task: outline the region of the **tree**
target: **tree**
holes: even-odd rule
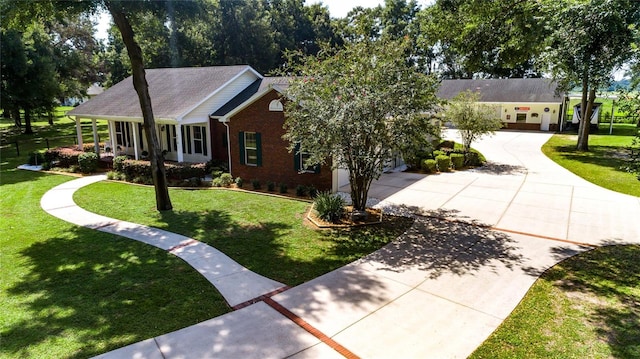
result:
[[[558,80],[563,89],[567,90],[577,85],[582,89],[581,111],[577,147],[581,151],[588,151],[590,121],[597,90],[609,85],[613,72],[637,54],[632,45],[638,43],[640,34],[640,2],[632,0],[585,0],[553,2],[555,15],[553,21],[554,29],[546,51],[546,60],[554,77]]]
[[[471,144],[485,135],[490,134],[502,127],[502,122],[500,118],[496,116],[495,108],[479,103],[480,97],[479,93],[467,90],[458,94],[449,104],[445,112],[447,120],[451,122],[458,130],[462,138],[464,151],[469,152],[471,148]]]
[[[346,45],[343,49],[337,50],[324,47],[317,56],[302,56],[297,63],[291,55],[292,73],[296,75],[285,94],[291,100],[285,107],[285,138],[291,142],[290,149],[299,148],[310,155],[307,165],[315,165],[331,161],[333,168],[346,168],[349,173],[351,196],[355,210],[364,211],[371,182],[380,177],[385,162],[393,158],[400,152],[424,144],[436,130],[424,114],[433,109],[437,102],[436,95],[438,84],[435,77],[417,72],[405,56],[407,49],[411,44],[407,39],[399,41],[363,39]]]

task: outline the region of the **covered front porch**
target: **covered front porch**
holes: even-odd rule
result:
[[[160,147],[163,152],[165,160],[180,162],[206,162],[212,159],[212,143],[209,126],[209,122],[184,124],[174,120],[158,120],[155,127]],[[108,138],[101,147],[98,135],[97,126],[98,118],[90,118],[92,125],[92,136],[96,153],[117,156],[125,155],[137,160],[145,160],[149,154],[149,147],[142,121],[137,119],[107,119]],[[75,116],[78,146],[82,148],[84,139],[81,124],[82,117]]]

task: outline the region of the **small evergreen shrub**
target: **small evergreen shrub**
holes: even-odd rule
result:
[[[222,186],[225,187],[229,187],[233,182],[234,184],[233,177],[228,173],[224,173],[217,179],[219,179]]]
[[[125,179],[123,174],[115,171],[109,171],[107,174],[107,179],[112,180],[123,180]]]
[[[136,183],[144,183],[144,181],[140,181],[136,182],[135,179],[140,179],[146,177],[152,178],[151,171],[150,161],[132,160],[126,159],[122,164],[122,173],[124,173],[126,180]]]
[[[422,170],[423,170],[428,173],[433,173],[437,172],[437,164],[436,160],[432,159],[426,159],[422,161],[421,166]]]
[[[296,185],[295,192],[296,196],[301,197],[303,197],[307,195],[307,187],[302,185],[298,185],[297,187]]]
[[[215,187],[221,187],[223,186],[222,181],[220,177],[219,177],[212,179],[212,186]]]
[[[93,152],[86,152],[78,155],[78,164],[79,168],[82,173],[90,173],[95,172],[98,167],[98,155]]]
[[[317,195],[314,201],[314,207],[320,219],[330,222],[335,222],[341,218],[344,212],[344,207],[345,203],[343,198],[337,195],[335,195],[327,191],[328,192],[322,192]]]
[[[51,169],[52,167],[51,163],[49,162],[43,162],[41,166],[42,166],[42,170],[47,171]]]
[[[224,172],[220,170],[213,170],[211,173],[212,179],[215,179],[220,177]]]
[[[456,153],[452,153],[450,156],[451,162],[454,169],[461,169],[464,167],[465,161],[465,156],[464,154]]]
[[[180,180],[183,179],[200,178],[204,178],[207,173],[207,167],[206,163],[165,163],[166,177],[172,179],[176,179]]]
[[[464,153],[465,157],[465,166],[469,166],[474,167],[481,166],[483,163],[483,159],[479,153],[473,150],[468,152]]]
[[[267,189],[269,192],[273,192],[275,189],[275,183],[271,181],[267,182]]]
[[[124,172],[124,161],[128,160],[127,156],[116,156],[113,160],[113,167],[114,171],[122,173]]]
[[[56,167],[64,168],[68,168],[78,165],[78,156],[85,152],[79,150],[74,146],[70,147],[59,147],[47,150],[44,156],[44,162],[56,162]]]
[[[261,188],[261,184],[259,180],[255,179],[253,179],[252,181],[251,179],[252,186],[254,190],[260,190]]]
[[[437,150],[433,151],[433,158],[435,159],[436,157],[446,155],[445,151],[441,150]]]
[[[242,188],[244,183],[244,181],[241,177],[237,177],[235,180],[235,183],[238,188]]]
[[[451,158],[448,156],[444,155],[440,155],[435,158],[435,159],[437,166],[437,167],[440,172],[447,172],[450,170],[451,164]]]
[[[280,183],[279,186],[279,192],[283,194],[288,192],[288,188],[287,184],[283,183]]]
[[[312,185],[311,185],[307,187],[307,192],[310,198],[316,198],[318,194],[318,190]]]
[[[42,165],[45,161],[43,154],[38,151],[34,151],[29,153],[28,160],[28,164],[31,165]]]
[[[439,145],[437,147],[438,149],[445,148],[453,149],[455,146],[455,142],[450,140],[443,140],[445,141],[441,141]]]

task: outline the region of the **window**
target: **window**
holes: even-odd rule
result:
[[[193,143],[194,153],[201,154],[206,156],[207,154],[206,127],[202,126],[192,126],[193,134]]]
[[[525,113],[519,113],[517,114],[516,115],[516,123],[522,123],[526,122],[527,114]]]
[[[261,143],[261,137],[260,133],[252,132],[239,132],[240,158],[241,164],[252,166],[262,166]]]
[[[300,150],[300,146],[301,145],[297,144],[294,149],[294,169],[299,173],[320,173],[320,166],[316,165],[308,166],[310,165],[305,165],[307,161],[310,157],[310,154]]]
[[[131,128],[129,123],[125,122],[115,121],[115,125],[116,145],[124,147],[130,147],[129,145],[131,142]]]
[[[283,110],[283,104],[279,101],[281,100],[272,100],[269,105],[269,111],[273,111],[282,112]]]

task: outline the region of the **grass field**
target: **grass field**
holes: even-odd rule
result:
[[[613,135],[608,135],[608,129],[601,129],[600,134],[593,134],[589,136],[589,152],[576,151],[577,135],[573,134],[556,134],[542,147],[542,151],[552,160],[579,176],[597,185],[619,192],[636,196],[640,196],[640,182],[635,175],[624,170],[628,156],[628,147],[632,145],[633,136],[637,129],[635,125],[615,124]]]

